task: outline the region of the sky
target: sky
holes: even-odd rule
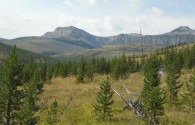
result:
[[[74,26],[84,30],[94,35],[101,36],[109,36],[116,35],[122,33],[139,33],[141,26],[142,34],[147,35],[152,35],[165,33],[170,31],[180,26],[188,26],[193,29],[195,29],[195,0],[0,0],[0,37],[2,38],[11,39],[19,37],[30,36],[40,36],[49,31],[54,31],[57,27],[61,27]]]

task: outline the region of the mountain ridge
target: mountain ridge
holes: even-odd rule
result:
[[[83,51],[93,49],[100,48],[106,45],[120,45],[124,46],[128,45],[132,46],[136,46],[138,47],[137,52],[140,48],[141,40],[142,40],[143,45],[150,46],[166,47],[174,44],[187,43],[195,42],[195,30],[192,29],[187,26],[181,26],[169,32],[163,34],[155,35],[146,35],[135,33],[129,33],[127,34],[123,33],[113,36],[104,37],[91,34],[87,32],[86,31],[73,26],[68,26],[70,27],[57,27],[54,31],[48,32],[47,32],[41,36],[21,37],[9,40],[4,39],[0,39],[0,42],[3,42],[4,44],[13,45],[11,46],[16,45],[20,48],[24,49],[43,55],[51,56],[67,54],[68,53],[80,53]]]

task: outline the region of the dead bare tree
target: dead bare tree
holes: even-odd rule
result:
[[[139,26],[140,30],[140,37],[141,49],[141,54],[143,57],[143,46],[142,35],[141,26]]]
[[[123,97],[122,94],[121,94],[115,90],[113,88],[113,90],[120,98],[121,99],[123,100],[126,105],[123,108],[124,110],[129,109],[127,110],[132,110],[134,112],[135,116],[136,117],[132,117],[130,120],[130,121],[129,125],[131,125],[131,122],[137,118],[141,118],[143,120],[149,120],[153,122],[153,125],[157,125],[155,123],[155,121],[154,121],[148,117],[146,115],[145,117],[144,111],[144,107],[141,103],[140,98],[140,94],[130,92],[126,86],[122,86],[124,87],[127,94],[128,94],[129,98],[128,100]],[[133,97],[136,97],[136,99],[133,99]]]
[[[119,94],[115,89],[114,91],[125,103],[126,104],[123,108],[124,110],[127,109],[132,110],[136,116],[141,117],[144,115],[143,108],[144,108],[140,101],[139,94],[135,94],[130,92],[126,86],[122,86],[124,87],[126,91],[129,96],[129,99],[128,100],[121,96],[123,95]],[[138,98],[134,100],[132,97],[133,96],[138,96]]]

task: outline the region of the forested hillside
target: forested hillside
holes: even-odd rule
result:
[[[38,63],[32,59],[27,62],[21,62],[21,58],[18,54],[15,46],[12,52],[2,63],[0,70],[0,123],[8,125],[16,124],[27,125],[41,124],[50,125],[62,124],[73,125],[84,125],[88,124],[97,125],[124,125],[129,124],[136,125],[147,124],[145,125],[172,124],[194,124],[195,90],[195,44],[188,45],[174,46],[166,48],[160,49],[153,53],[147,55],[133,56],[122,55],[111,59],[101,58],[94,58],[87,60],[82,56],[79,60],[68,61],[51,64],[48,59]]]

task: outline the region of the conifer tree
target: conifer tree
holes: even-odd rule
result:
[[[41,79],[43,83],[47,82],[48,70],[48,68],[47,59],[45,59],[41,67],[40,73]]]
[[[88,80],[93,81],[94,75],[94,67],[92,63],[90,65],[89,63],[86,69],[86,74],[88,78]]]
[[[182,68],[184,64],[183,51],[179,50],[178,55],[178,64],[180,67],[181,68]]]
[[[127,59],[125,55],[125,53],[121,56],[120,61],[120,74],[121,78],[125,78],[128,77],[127,72],[128,74],[128,70]]]
[[[127,61],[128,69],[128,73],[132,73],[132,68],[131,68],[133,64],[132,61],[132,57],[130,56],[128,56]]]
[[[58,104],[56,100],[51,104],[49,111],[48,112],[48,117],[47,115],[46,122],[50,125],[56,125],[58,122],[57,116],[58,112]]]
[[[5,113],[5,101],[6,101],[3,96],[4,96],[5,90],[3,89],[3,85],[1,79],[2,81],[1,76],[3,75],[0,69],[0,124],[4,124],[4,120],[3,120]],[[1,65],[0,68],[1,69],[2,69]]]
[[[181,72],[181,64],[179,62],[179,57],[176,51],[177,50],[171,49],[170,51],[168,50],[165,54],[165,68],[167,72],[167,76],[166,80],[168,89],[168,96],[169,102],[172,106],[172,104],[177,104],[178,100],[178,93],[180,89],[183,84],[180,83],[180,81],[178,81],[179,76],[180,78]]]
[[[140,71],[143,72],[144,72],[144,66],[145,60],[145,56],[141,56],[140,67]]]
[[[184,60],[183,58],[184,63],[184,67],[187,68],[191,69],[192,67],[192,57],[190,48],[188,45],[188,47],[184,49],[183,56]]]
[[[194,44],[191,49],[191,53],[192,63],[193,68],[195,65],[195,44]]]
[[[100,89],[100,91],[98,92],[96,100],[97,102],[94,106],[96,112],[97,118],[98,120],[102,120],[103,121],[107,119],[112,117],[112,111],[111,106],[114,102],[112,98],[113,94],[113,91],[111,89],[111,85],[107,77],[107,81],[105,81],[101,84]]]
[[[76,78],[78,83],[84,83],[85,67],[85,63],[84,58],[82,55],[79,66],[77,70],[77,74]]]
[[[192,76],[191,75],[189,82],[190,80],[190,83],[186,83],[187,88],[187,92],[182,95],[183,101],[184,104],[190,107],[191,107],[195,106],[195,69],[193,69]]]
[[[99,61],[100,65],[99,64],[100,68],[100,73],[102,74],[106,73],[106,71],[108,67],[107,66],[106,59],[103,57],[101,57]]]
[[[141,101],[144,107],[144,113],[145,115],[144,120],[146,124],[151,125],[155,125],[160,123],[160,115],[161,117],[164,113],[164,109],[163,107],[164,101],[164,97],[161,88],[159,87],[160,83],[160,77],[158,73],[160,68],[160,63],[157,57],[153,55],[148,59],[146,60],[144,70],[145,79],[144,80],[144,86],[141,95]]]
[[[3,106],[4,108],[2,112],[1,113],[2,117],[0,118],[4,118],[6,121],[5,125],[16,124],[15,122],[17,117],[17,113],[19,109],[21,103],[21,99],[23,96],[23,91],[18,89],[19,88],[17,87],[22,85],[21,76],[22,66],[20,62],[20,60],[16,51],[16,46],[15,46],[12,53],[11,54],[5,62],[2,69],[2,74],[0,77],[1,77],[0,84],[1,92],[0,90],[1,100],[1,102],[0,106]]]
[[[39,71],[38,70],[37,66],[38,68],[37,64],[34,59],[31,58],[29,62],[23,66],[22,73],[22,78],[24,83],[29,83],[31,78],[34,74],[35,71]]]
[[[25,85],[25,89],[26,93],[24,100],[24,101],[21,106],[21,109],[18,115],[19,116],[20,124],[23,125],[31,125],[36,123],[36,118],[33,116],[37,110],[36,103],[35,103],[37,99],[37,85],[39,81],[40,83],[40,80],[38,76],[38,74],[34,73],[32,77],[31,75],[31,79],[30,82]]]
[[[40,74],[40,70],[36,62],[34,61],[36,60],[31,60],[31,62],[27,64],[25,64],[23,70],[22,74],[23,78],[22,77],[24,84],[24,85],[26,88],[28,84],[29,85],[32,81],[33,79],[36,80],[34,84],[35,84],[36,88],[36,93],[39,93],[43,91],[43,81],[41,77],[42,77]]]
[[[116,80],[118,80],[120,76],[120,65],[118,59],[116,57],[112,60],[111,65],[111,77]]]
[[[76,76],[77,72],[77,65],[76,60],[74,60],[71,66],[71,74],[75,76]]]
[[[52,80],[54,68],[53,67],[49,67],[48,72],[48,82],[50,85],[51,82],[51,78]]]
[[[54,67],[54,72],[53,70],[54,74],[53,72],[54,77],[57,77],[59,75],[59,71],[61,63],[59,61]]]

